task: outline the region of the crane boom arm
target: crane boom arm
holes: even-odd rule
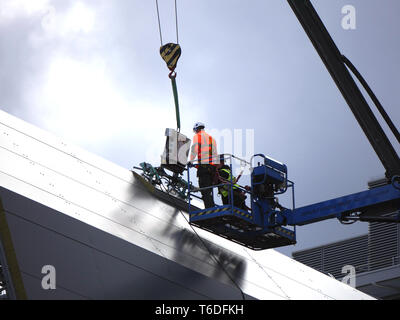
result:
[[[384,185],[379,187],[345,196],[294,209],[288,216],[288,225],[304,225],[328,219],[335,218],[346,221],[352,213],[358,213],[357,219],[361,221],[372,221],[378,219],[388,222],[399,222],[399,218],[387,218],[383,219],[381,215],[393,212],[400,207],[400,186],[396,181],[391,184]],[[379,213],[378,217],[375,215]]]
[[[288,2],[318,53],[350,108],[369,141],[384,167],[386,171],[386,177],[390,179],[394,176],[400,174],[400,159],[362,94],[347,68],[342,58],[342,55],[329,34],[319,16],[309,0],[288,0]]]

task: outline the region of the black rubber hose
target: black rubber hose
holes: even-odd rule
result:
[[[376,106],[378,110],[388,125],[394,135],[400,144],[400,134],[381,104],[365,80],[361,75],[356,68],[351,62],[348,58],[343,55],[342,56],[342,60],[356,77],[362,85]]]

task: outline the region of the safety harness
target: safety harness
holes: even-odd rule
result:
[[[220,171],[222,171],[228,174],[228,178],[227,179],[223,178],[219,175],[219,179],[224,183],[229,183],[229,184],[234,181],[235,181],[234,177],[231,177],[231,171],[227,169],[220,169]],[[230,185],[225,185],[221,187],[220,186],[219,191],[223,197],[227,197],[229,195],[230,189]],[[240,187],[238,184],[234,183],[232,185],[234,190],[238,189]]]

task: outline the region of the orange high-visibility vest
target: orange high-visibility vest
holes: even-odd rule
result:
[[[218,162],[218,158],[217,147],[215,139],[203,130],[195,134],[193,138],[193,143],[191,151],[190,161],[193,161],[197,156],[199,163],[204,164],[210,164],[214,165]]]

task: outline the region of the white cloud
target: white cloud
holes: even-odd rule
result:
[[[87,7],[81,2],[77,2],[71,9],[67,14],[65,20],[65,29],[72,32],[81,32],[88,33],[93,30],[94,25],[95,21],[95,16],[94,11]]]
[[[49,0],[2,0],[0,8],[0,16],[4,23],[8,20],[13,19],[17,17],[23,17],[30,16],[36,14],[45,12],[48,7]]]
[[[41,22],[44,31],[47,37],[64,37],[73,34],[81,33],[85,35],[90,33],[94,28],[96,20],[96,15],[94,10],[81,2],[76,2],[69,10],[64,13],[56,10],[53,6],[48,6]]]
[[[140,134],[140,129],[157,129],[165,127],[167,123],[175,123],[174,114],[171,107],[165,107],[161,104],[157,105],[157,98],[153,102],[142,100],[129,101],[108,76],[105,62],[99,58],[89,62],[78,61],[68,57],[57,57],[51,63],[44,81],[32,94],[32,102],[35,106],[36,116],[45,127],[69,139],[82,142],[97,142],[108,139],[115,135],[120,135],[126,132],[136,132]]]

